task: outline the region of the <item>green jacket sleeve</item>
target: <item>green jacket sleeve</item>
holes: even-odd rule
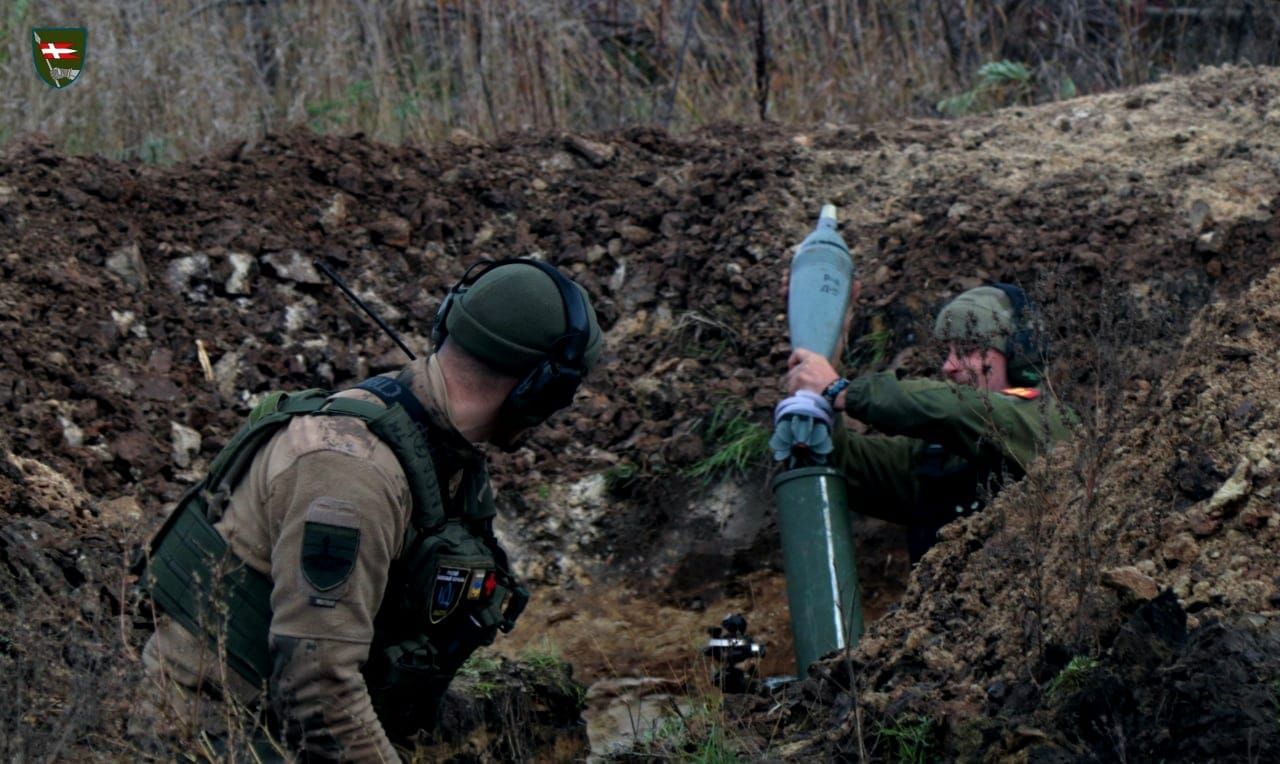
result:
[[[851,510],[892,522],[905,522],[904,517],[917,503],[917,483],[915,472],[925,442],[912,438],[897,436],[868,436],[850,432],[838,418],[833,435],[835,447],[835,466],[843,472],[847,483]]]
[[[1023,469],[1049,442],[1065,437],[1066,431],[1059,406],[1046,396],[1032,400],[945,382],[921,379],[899,379],[890,371],[857,378],[851,383],[846,392],[846,412],[883,432],[941,444],[950,453],[972,461],[993,463],[1004,457]]]

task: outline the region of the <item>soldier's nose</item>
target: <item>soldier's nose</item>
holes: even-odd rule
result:
[[[949,349],[948,354],[942,366],[942,371],[948,376],[959,369],[959,360],[955,351],[954,347]]]

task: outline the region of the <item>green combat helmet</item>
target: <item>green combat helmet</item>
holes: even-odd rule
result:
[[[1033,386],[1040,382],[1048,350],[1039,342],[1040,328],[1023,290],[1011,284],[996,283],[967,290],[948,303],[939,313],[935,322],[934,333],[937,339],[964,345],[993,349],[1005,355],[1010,383]]]
[[[582,378],[597,362],[602,344],[601,331],[585,290],[548,264],[534,260],[520,259],[479,263],[468,270],[446,296],[437,313],[431,337],[438,349],[447,337],[494,371],[520,379],[503,405],[503,416],[531,427],[570,403]]]

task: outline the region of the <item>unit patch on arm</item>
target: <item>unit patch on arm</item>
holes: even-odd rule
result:
[[[358,552],[360,532],[358,528],[346,527],[326,523],[307,521],[305,525],[301,556],[303,576],[317,591],[328,592],[343,584],[349,577],[354,567]]]

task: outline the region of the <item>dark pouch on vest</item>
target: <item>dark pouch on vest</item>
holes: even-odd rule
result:
[[[436,651],[426,639],[422,637],[387,646],[371,656],[364,672],[377,715],[388,735],[397,742],[405,741],[420,730],[433,730],[439,720],[440,704],[452,675],[443,675],[439,669]]]
[[[204,515],[204,499],[188,494],[166,524],[164,533],[159,536],[141,581],[156,604],[192,634],[206,637],[212,645],[224,645],[228,665],[253,685],[259,686],[270,673],[271,663],[267,638],[271,615],[270,607],[271,581],[267,576],[248,567],[231,553],[226,542]]]
[[[917,562],[937,540],[937,532],[942,526],[955,519],[975,512],[983,506],[978,495],[979,473],[969,462],[951,455],[939,444],[928,444],[922,454],[916,473],[919,489],[918,499],[908,523],[908,547],[911,563]]]
[[[375,645],[364,673],[379,708],[400,705],[402,710],[390,710],[404,726],[405,735],[415,731],[411,726],[434,724],[439,702],[456,671],[479,646],[492,644],[502,618],[497,611],[503,590],[498,582],[499,572],[495,558],[484,540],[469,531],[461,521],[451,520],[435,533],[419,537],[404,558],[406,563],[396,576],[395,587],[383,601],[393,607],[379,614],[375,633],[399,635],[392,644]],[[404,712],[404,704],[412,704],[416,710]],[[430,705],[430,715],[421,710]]]
[[[926,448],[916,472],[920,490],[917,510],[910,524],[937,527],[981,509],[983,504],[979,496],[979,472],[967,461],[950,455],[939,444],[930,444]]]
[[[434,635],[452,631],[468,615],[486,609],[493,601],[499,571],[494,555],[482,539],[468,531],[461,521],[450,521],[438,532],[422,539],[421,545],[411,556],[404,580],[404,616],[411,620],[415,631]]]

